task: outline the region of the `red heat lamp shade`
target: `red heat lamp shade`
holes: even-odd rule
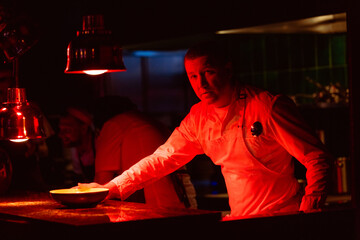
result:
[[[114,39],[110,31],[104,29],[104,20],[103,15],[88,15],[83,17],[83,26],[82,31],[77,31],[77,37],[69,43],[67,50],[67,65],[64,73],[84,73],[92,75],[96,75],[108,72],[117,72],[126,71],[123,61],[121,45]]]
[[[25,92],[25,88],[8,88],[8,96],[7,102],[3,103],[0,110],[0,140],[10,140],[15,142],[19,142],[26,141],[29,139],[39,139],[45,137],[45,133],[43,129],[43,124],[42,115],[40,111],[29,104],[26,99]]]

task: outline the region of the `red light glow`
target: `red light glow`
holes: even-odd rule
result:
[[[26,125],[26,120],[24,116],[23,118],[23,131],[24,135],[22,136],[27,136]]]
[[[105,69],[102,69],[98,70],[84,70],[83,72],[89,75],[99,75],[107,72],[109,71]]]
[[[24,142],[29,140],[26,138],[21,138],[19,139],[10,139],[10,141],[15,142]]]
[[[65,72],[67,72],[69,68],[69,64],[70,60],[69,62],[70,58],[70,46],[68,46],[67,49],[67,63],[66,67]]]
[[[34,128],[37,129],[39,128],[39,123],[38,118],[34,117],[33,119],[34,123]]]

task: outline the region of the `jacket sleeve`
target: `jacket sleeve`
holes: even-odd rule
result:
[[[284,96],[275,97],[273,106],[270,114],[269,123],[278,142],[294,157],[305,166],[307,170],[306,173],[307,185],[305,189],[305,194],[302,199],[300,211],[310,211],[319,208],[324,204],[326,197],[328,174],[328,162],[332,161],[332,157],[319,139],[306,124],[296,106],[290,99]]]
[[[173,172],[193,159],[196,155],[204,153],[194,134],[191,125],[191,121],[188,115],[182,122],[180,126],[174,130],[174,131],[165,143],[158,148],[153,154],[144,158],[117,177],[110,181],[115,183],[119,190],[121,199],[124,200],[134,192],[137,190],[142,188],[146,185],[160,178]]]

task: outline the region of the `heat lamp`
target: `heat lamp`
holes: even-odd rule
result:
[[[94,75],[99,75],[105,73],[127,71],[123,61],[122,48],[118,41],[113,37],[111,31],[105,29],[104,20],[104,15],[87,15],[83,17],[83,23],[82,30],[77,32],[77,37],[70,42],[67,49],[67,63],[65,73],[83,74]]]
[[[7,98],[6,102],[1,103],[0,110],[0,140],[9,140],[15,142],[22,142],[31,139],[39,139],[45,137],[42,115],[40,109],[29,103],[26,99],[26,92],[24,88],[19,88],[19,80],[18,73],[19,57],[32,47],[37,41],[36,36],[29,22],[19,21],[14,17],[12,18],[5,14],[4,7],[0,5],[0,32],[0,49],[2,50],[7,61],[13,63],[13,74],[12,78],[15,82],[15,87],[7,89]]]

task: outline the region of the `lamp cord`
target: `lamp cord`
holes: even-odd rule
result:
[[[18,88],[19,86],[19,70],[18,72],[19,66],[19,62],[18,58],[15,58],[13,61],[13,77],[15,80],[15,88]]]

